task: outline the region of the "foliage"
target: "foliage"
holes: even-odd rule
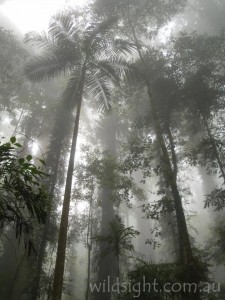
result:
[[[102,236],[95,236],[95,240],[100,243],[104,243],[106,246],[105,250],[107,254],[109,250],[113,251],[114,255],[118,258],[122,253],[124,251],[134,252],[134,247],[131,241],[135,237],[141,233],[133,229],[133,227],[125,227],[120,217],[116,216],[114,220],[110,222],[109,233],[108,235]]]
[[[21,150],[21,145],[17,142],[16,137],[11,137],[10,142],[0,144],[0,224],[2,229],[10,226],[14,228],[16,236],[20,240],[22,234],[25,238],[25,246],[28,242],[28,247],[29,253],[33,246],[30,238],[33,228],[33,224],[36,219],[38,223],[43,224],[45,221],[48,209],[48,197],[41,183],[41,182],[47,175],[42,171],[40,166],[36,167],[32,162],[32,156],[28,155],[24,158],[20,156],[18,151]],[[45,161],[39,159],[40,164],[43,165]]]
[[[172,200],[168,195],[164,195],[162,198],[157,201],[154,201],[150,203],[144,204],[141,206],[142,208],[143,213],[145,213],[145,217],[148,219],[157,220],[159,220],[160,216],[164,215],[169,214],[175,211],[174,204]]]
[[[105,14],[109,16],[113,15],[120,16],[123,23],[122,27],[123,35],[126,31],[126,33],[131,39],[132,35],[131,32],[132,30],[129,26],[129,18],[133,23],[138,35],[147,37],[148,39],[155,35],[161,27],[167,23],[172,17],[184,7],[186,0],[168,0],[170,1],[161,0],[157,1],[141,0],[138,3],[134,0],[125,1],[121,0],[97,0],[94,4],[94,8],[97,14],[100,16]]]
[[[132,173],[138,170],[142,170],[143,174],[143,179],[142,183],[145,183],[145,179],[151,176],[152,174],[152,163],[154,158],[153,153],[154,149],[154,145],[152,140],[152,136],[146,134],[146,136],[141,129],[139,132],[137,129],[137,133],[131,135],[126,145],[124,145],[123,151],[127,151],[127,154],[123,160],[123,168],[128,172]]]
[[[224,91],[217,84],[213,84],[213,80],[221,81],[223,79],[217,75],[213,74],[213,68],[209,65],[210,66],[199,67],[199,69],[189,77],[186,77],[186,80],[183,91],[183,95],[185,99],[189,99],[187,103],[193,114],[197,113],[201,116],[208,118],[212,112],[218,109],[219,101],[224,94]]]
[[[225,190],[222,188],[216,188],[218,189],[214,189],[211,193],[206,195],[205,205],[203,206],[206,208],[211,206],[215,207],[215,211],[219,211],[223,209],[225,206]]]
[[[107,151],[102,152],[96,148],[91,151],[89,147],[85,146],[82,149],[84,164],[78,164],[77,169],[76,167],[77,173],[78,182],[82,183],[83,189],[87,189],[86,192],[91,189],[90,184],[92,181],[96,189],[97,188],[100,189],[103,187],[110,189],[111,195],[109,201],[112,201],[115,206],[119,206],[121,202],[122,203],[126,203],[128,207],[131,207],[131,199],[135,196],[143,200],[145,196],[143,192],[136,184],[133,178],[129,175],[129,171],[126,165],[122,162],[117,162],[115,158],[110,155]],[[80,198],[84,200],[86,198],[84,194],[81,198],[81,195]]]
[[[190,283],[199,282],[207,279],[205,266],[196,262],[194,265],[181,265],[173,263],[163,263],[155,264],[151,262],[140,260],[139,264],[137,265],[135,269],[128,274],[129,278],[129,282],[131,285],[129,292],[124,294],[122,299],[132,299],[137,296],[142,299],[152,299],[156,300],[171,299],[181,299],[185,296],[185,292],[181,288],[181,291],[175,292],[172,289],[173,284],[182,286],[182,283],[185,283],[187,288],[189,282]],[[195,292],[195,286],[191,285],[191,290],[187,292],[191,298],[191,293]]]
[[[100,22],[89,20],[88,24],[84,22],[84,19],[73,11],[65,11],[54,16],[51,20],[49,27],[48,33],[39,34],[32,31],[26,35],[25,42],[29,43],[43,50],[41,56],[34,57],[28,61],[25,67],[25,73],[30,80],[37,81],[53,78],[59,75],[68,75],[66,87],[63,94],[63,98],[67,107],[72,110],[77,104],[78,90],[81,81],[83,86],[82,96],[91,99],[95,98],[98,102],[98,108],[101,109],[110,107],[109,99],[112,83],[118,83],[122,76],[131,74],[130,70],[131,66],[126,57],[127,54],[132,54],[135,48],[132,44],[122,39],[112,38],[111,32],[113,27],[117,20],[114,18]]]
[[[223,140],[224,139],[218,139],[214,135],[213,140],[207,137],[203,137],[199,140],[198,144],[193,147],[187,152],[187,156],[189,160],[190,164],[195,165],[199,164],[200,166],[204,166],[208,172],[209,173],[216,173],[218,169],[218,163],[215,151],[215,147],[220,154],[221,160],[222,158],[224,162],[224,156],[223,151],[225,144]]]
[[[0,38],[1,42],[0,49],[0,109],[6,109],[11,112],[12,107],[12,99],[17,93],[21,84],[23,81],[20,70],[23,63],[27,55],[25,51],[16,39],[12,32],[4,29],[5,28],[0,27]]]

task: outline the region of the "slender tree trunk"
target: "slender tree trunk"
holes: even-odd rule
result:
[[[68,224],[70,203],[72,183],[74,166],[76,148],[77,140],[79,125],[80,115],[82,100],[83,89],[85,74],[85,69],[83,72],[78,88],[77,107],[76,116],[71,148],[68,168],[66,182],[64,197],[60,226],[59,231],[58,243],[54,276],[52,295],[52,300],[61,300],[62,291],[63,285],[63,279],[65,263],[66,248],[67,238]]]
[[[29,148],[29,142],[32,141],[32,132],[34,128],[35,130],[35,120],[36,122],[35,112],[32,112],[32,114],[27,122],[27,125],[25,131],[25,140],[23,144],[23,148],[25,151],[25,153],[28,153],[30,149]]]
[[[50,197],[51,209],[48,214],[44,226],[41,239],[38,250],[37,261],[32,291],[31,300],[35,300],[39,298],[39,292],[41,276],[43,262],[44,260],[49,231],[51,223],[51,212],[54,211],[53,203],[53,199],[54,193],[58,178],[58,172],[59,168],[60,158],[62,154],[63,145],[66,141],[66,137],[68,137],[68,133],[71,127],[72,115],[67,109],[64,104],[58,106],[56,117],[55,124],[52,135],[50,146],[50,151],[46,163],[49,169],[51,175],[47,183],[49,187],[49,193]]]
[[[44,260],[45,254],[45,249],[47,242],[47,238],[49,230],[50,224],[50,213],[49,213],[46,219],[46,224],[45,222],[44,229],[42,235],[41,241],[39,247],[38,255],[37,260],[37,264],[35,272],[34,281],[32,291],[31,300],[35,300],[39,298],[40,281],[41,279],[42,265]]]
[[[92,193],[90,201],[89,213],[88,222],[87,238],[88,256],[88,261],[87,278],[87,284],[86,289],[85,300],[88,300],[89,298],[90,283],[91,267],[91,260],[92,242],[92,225],[93,207],[93,194],[94,190],[93,181],[92,182],[92,189],[91,193]]]
[[[16,135],[17,131],[18,128],[22,119],[24,111],[25,104],[24,104],[21,110],[19,118],[16,125],[13,133],[12,136]]]
[[[88,300],[89,298],[90,281],[91,269],[91,249],[92,251],[91,245],[88,244],[88,263],[87,278],[87,284],[86,289],[85,300]]]
[[[32,291],[32,295],[31,300],[35,300],[38,299],[39,295],[40,282],[41,278],[42,266],[44,260],[45,254],[49,231],[51,223],[51,212],[49,212],[46,219],[42,233],[41,241],[40,242],[38,251],[37,262],[35,273],[33,286]],[[53,176],[51,178],[51,185],[49,193],[50,197],[50,201],[52,204],[52,200],[56,183],[57,179],[57,173],[59,158],[60,154],[58,157],[57,163],[55,165],[56,170],[53,172]]]
[[[118,253],[117,258],[117,272],[119,287],[118,296],[118,300],[120,300],[120,256]]]
[[[167,134],[170,145],[172,159],[173,167],[173,172],[175,177],[177,178],[177,173],[178,169],[177,164],[177,158],[175,150],[175,146],[171,130],[169,124],[166,124],[165,126],[165,130]]]
[[[39,247],[38,253],[37,262],[35,273],[33,286],[31,300],[35,300],[38,299],[39,295],[40,283],[41,278],[42,266],[44,260],[48,234],[51,222],[51,213],[49,212],[46,219],[43,230],[41,240]],[[52,203],[52,199],[56,182],[57,177],[56,174],[54,174],[52,180],[50,193],[51,201]]]

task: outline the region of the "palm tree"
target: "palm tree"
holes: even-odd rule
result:
[[[63,205],[60,225],[56,260],[52,296],[52,300],[60,300],[62,292],[67,236],[69,211],[74,164],[81,108],[83,98],[90,98],[98,100],[100,110],[104,107],[110,108],[109,100],[112,83],[118,83],[121,77],[129,73],[129,65],[124,57],[127,53],[131,54],[134,49],[132,45],[120,39],[112,38],[110,32],[112,27],[116,21],[115,19],[99,22],[91,22],[85,25],[73,11],[66,11],[53,17],[50,23],[48,33],[40,34],[33,32],[26,35],[25,41],[43,49],[43,55],[32,58],[25,66],[25,74],[31,80],[36,81],[53,78],[60,74],[68,75],[67,85],[63,93],[63,100],[66,106],[70,110],[76,108],[76,115],[66,181]]]

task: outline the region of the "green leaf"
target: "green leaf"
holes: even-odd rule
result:
[[[45,167],[46,165],[46,164],[44,160],[40,159],[38,159]]]
[[[14,136],[10,138],[10,141],[13,145],[16,141],[16,137]]]
[[[20,148],[23,146],[19,143],[15,143],[15,147],[16,146]]]
[[[27,161],[31,161],[32,160],[32,156],[30,155],[29,155],[26,157]]]
[[[23,164],[25,160],[23,159],[25,158],[19,158],[18,161],[20,164]]]

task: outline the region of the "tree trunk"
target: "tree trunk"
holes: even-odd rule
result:
[[[95,299],[98,300],[109,300],[111,296],[111,286],[108,286],[108,276],[110,279],[110,283],[112,284],[117,271],[115,268],[116,266],[116,259],[114,255],[112,250],[110,251],[105,255],[106,251],[106,247],[107,246],[102,243],[100,249],[100,255],[101,255],[99,264],[98,279],[99,282],[102,283],[106,280],[106,288],[105,292],[103,291],[102,290],[95,295]],[[113,202],[111,198],[111,192],[108,187],[103,187],[102,194],[101,193],[102,202],[102,206],[101,235],[103,236],[108,234],[109,230],[109,223],[114,219],[115,215],[114,207],[113,206]]]
[[[98,274],[98,280],[101,284],[106,280],[106,288],[105,292],[101,291],[95,294],[95,300],[109,300],[111,296],[111,286],[108,286],[108,283],[112,285],[114,280],[117,275],[117,262],[116,258],[113,253],[113,250],[109,251],[105,256],[106,250],[106,245],[102,244],[100,248],[100,252],[102,255],[100,258]],[[112,198],[112,187],[104,185],[106,186],[102,186],[101,199],[102,216],[101,225],[101,236],[108,235],[110,228],[110,223],[115,217],[114,204]],[[112,113],[111,115],[106,117],[108,118],[104,120],[105,123],[101,126],[105,129],[101,136],[102,140],[102,144],[104,144],[107,153],[106,155],[115,159],[116,155],[116,116]],[[113,176],[112,173],[110,175],[107,168],[105,171],[105,176]],[[110,178],[105,180],[110,182]],[[108,282],[108,277],[110,279]]]
[[[151,90],[147,80],[146,81],[151,109],[151,113],[154,127],[156,135],[160,148],[162,152],[163,168],[163,173],[167,186],[170,187],[172,195],[174,200],[176,217],[178,235],[179,249],[179,263],[184,266],[187,266],[183,273],[186,273],[186,282],[195,282],[197,285],[199,282],[199,278],[195,279],[196,272],[199,272],[198,267],[199,266],[195,266],[195,261],[193,255],[187,227],[184,211],[182,205],[182,200],[178,188],[176,178],[176,174],[173,169],[163,136],[162,128],[156,111],[154,106],[154,102],[151,96]],[[183,295],[183,298],[189,300],[200,300],[199,289],[197,289],[196,293],[188,293],[187,295]]]
[[[88,244],[88,263],[87,278],[87,284],[86,289],[85,300],[88,300],[89,298],[90,283],[91,267],[91,245]]]
[[[178,169],[177,164],[177,158],[175,150],[175,146],[171,130],[169,124],[166,124],[165,126],[165,130],[167,134],[170,145],[172,159],[173,167],[173,172],[176,179],[177,177],[177,173]]]
[[[160,148],[162,152],[163,166],[163,173],[167,184],[170,188],[174,199],[176,216],[177,222],[178,231],[178,235],[180,247],[179,246],[180,252],[180,263],[184,264],[188,264],[193,262],[193,256],[190,242],[184,212],[183,210],[181,197],[178,190],[176,179],[176,175],[173,171],[170,160],[168,152],[163,138],[163,134],[161,126],[156,112],[154,106],[151,95],[151,91],[149,86],[147,86],[148,90],[148,93],[150,101],[152,118],[155,131]]]
[[[46,163],[51,175],[47,183],[49,187],[49,194],[51,206],[51,210],[48,214],[44,226],[41,239],[38,250],[37,261],[34,279],[32,290],[31,300],[35,300],[39,298],[39,294],[42,266],[45,255],[45,250],[48,238],[49,231],[51,223],[51,214],[54,210],[53,203],[53,198],[56,184],[57,184],[59,169],[60,158],[62,154],[63,149],[63,145],[66,141],[70,127],[72,119],[72,114],[65,107],[64,103],[58,107],[56,116],[55,125],[53,131],[50,145],[50,149]]]
[[[93,207],[93,196],[94,190],[93,179],[92,181],[92,186],[90,202],[89,211],[88,223],[87,236],[87,240],[88,256],[88,260],[87,277],[87,284],[86,289],[85,300],[88,300],[89,298],[90,283],[91,271],[91,260],[92,242],[92,234],[93,230],[92,225]]]
[[[52,295],[52,300],[61,300],[61,297],[63,285],[63,279],[65,263],[66,248],[67,238],[68,224],[70,203],[72,183],[74,167],[75,156],[77,139],[79,126],[80,115],[82,100],[83,89],[85,74],[85,69],[83,72],[78,88],[78,97],[76,116],[71,148],[68,168],[66,182],[61,219],[59,230],[58,244],[56,258]]]
[[[138,52],[139,56],[144,68],[144,80],[146,84],[150,103],[151,110],[151,114],[156,135],[160,148],[162,152],[163,164],[163,172],[167,183],[171,190],[174,199],[175,205],[175,209],[177,222],[179,243],[180,255],[180,263],[184,264],[188,264],[193,262],[193,257],[192,250],[189,238],[185,216],[183,210],[181,197],[178,190],[175,173],[172,168],[169,155],[163,138],[163,134],[161,125],[155,107],[153,99],[149,82],[148,70],[146,67],[145,61],[140,48],[137,37],[128,11],[128,18],[129,24],[131,28],[133,36]]]
[[[119,290],[120,288],[120,280],[121,282],[120,277],[120,254],[119,254],[116,256],[117,260],[117,278],[118,276]],[[118,292],[118,300],[120,300],[120,289]]]
[[[135,29],[133,25],[131,20],[128,5],[128,20],[133,36],[139,56],[143,66],[144,71],[143,78],[145,82],[147,89],[150,104],[152,120],[153,120],[153,125],[158,143],[162,153],[163,165],[163,174],[165,178],[166,183],[171,190],[172,195],[174,200],[177,226],[179,247],[179,263],[182,265],[187,266],[188,273],[186,277],[188,281],[199,283],[199,278],[195,282],[194,275],[194,269],[195,261],[193,255],[186,222],[184,211],[182,205],[182,200],[178,189],[176,177],[176,166],[173,171],[171,161],[169,155],[163,136],[162,126],[161,126],[156,108],[155,109],[154,101],[152,95],[149,77],[149,73],[143,56],[140,47],[138,39],[136,35]],[[199,300],[200,298],[198,291],[197,293],[185,295],[184,299]]]

